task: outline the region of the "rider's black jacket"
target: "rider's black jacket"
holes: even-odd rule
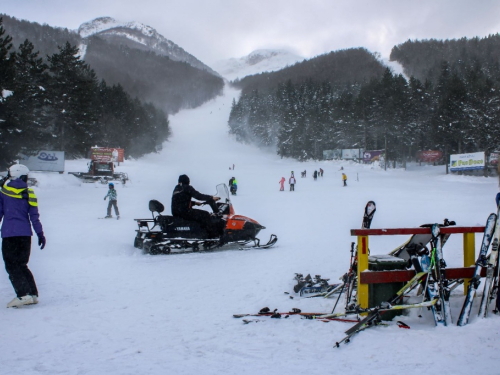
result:
[[[209,195],[202,194],[195,190],[191,185],[183,184],[178,184],[174,189],[172,196],[171,205],[171,211],[173,216],[181,216],[185,213],[191,209],[191,199],[194,198],[201,201],[209,201],[213,200],[213,196]]]

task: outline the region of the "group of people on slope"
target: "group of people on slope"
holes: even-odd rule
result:
[[[292,171],[289,180],[290,191],[295,191],[295,188],[296,180],[294,176],[294,172]],[[313,174],[313,178],[315,181],[319,177],[323,177],[324,171],[322,168],[319,168],[319,172],[318,170],[314,170]],[[284,191],[284,184],[286,180],[283,176],[279,182],[280,186],[280,191]],[[345,173],[342,173],[342,176],[343,186],[347,186],[347,177]],[[301,178],[305,178],[307,173],[305,169],[304,171],[301,172]]]
[[[295,190],[294,187],[296,183],[296,180],[294,176],[294,172],[292,171],[291,170],[291,175],[289,179],[290,192]],[[279,182],[280,184],[280,191],[284,191],[284,184],[286,180],[283,176]]]

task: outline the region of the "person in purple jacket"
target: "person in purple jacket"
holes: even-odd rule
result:
[[[38,292],[34,278],[27,265],[30,257],[31,247],[32,226],[38,237],[38,244],[42,250],[45,246],[46,242],[39,216],[37,199],[33,190],[27,187],[29,169],[25,165],[15,164],[8,169],[8,180],[1,186],[0,197],[0,214],[2,245],[2,253],[7,273],[17,295],[12,301],[8,303],[6,307],[18,307],[38,303]]]

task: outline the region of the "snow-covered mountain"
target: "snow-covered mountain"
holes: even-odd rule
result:
[[[239,58],[233,58],[219,61],[213,64],[213,68],[226,79],[233,80],[247,76],[264,72],[276,71],[296,63],[303,60],[304,58],[290,51],[282,49],[272,50],[274,49],[260,49],[253,52],[246,56]]]
[[[129,47],[143,50],[152,51],[162,56],[166,56],[175,61],[182,61],[187,63],[194,67],[216,74],[212,69],[200,61],[176,44],[166,38],[151,27],[138,22],[121,22],[109,17],[100,17],[88,22],[83,23],[78,29],[78,33],[84,40],[93,36],[97,36],[110,42],[123,44]],[[80,48],[81,52],[84,49]]]

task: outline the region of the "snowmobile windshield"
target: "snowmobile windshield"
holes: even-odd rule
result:
[[[229,191],[226,185],[227,184],[220,184],[216,186],[217,193],[215,195],[221,198],[220,203],[230,203],[229,196]]]

